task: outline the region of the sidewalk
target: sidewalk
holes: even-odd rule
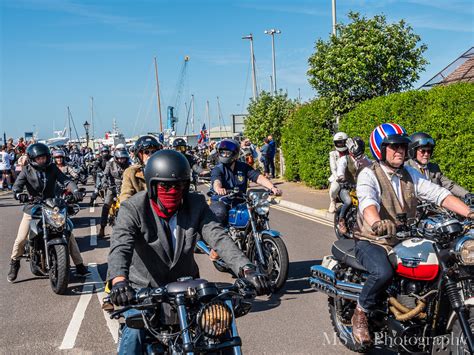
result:
[[[333,222],[333,214],[327,212],[330,202],[329,194],[327,189],[323,190],[318,190],[307,187],[303,183],[289,182],[278,179],[273,179],[272,181],[277,187],[283,191],[283,194],[281,198],[275,200],[279,205],[296,211],[322,218],[330,222]]]

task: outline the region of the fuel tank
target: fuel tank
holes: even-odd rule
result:
[[[406,240],[395,246],[391,252],[396,255],[397,264],[396,267],[396,273],[401,276],[411,279],[429,281],[433,280],[437,277],[439,270],[439,262],[433,246],[434,242],[425,239],[417,238],[411,238],[413,239]]]

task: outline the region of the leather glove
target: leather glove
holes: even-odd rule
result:
[[[73,196],[76,201],[82,201],[83,197],[83,195],[81,191],[77,190],[76,190],[72,192]]]
[[[27,203],[29,200],[29,195],[24,193],[17,193],[19,194],[15,194],[15,198],[21,203]]]
[[[255,288],[257,296],[263,295],[267,295],[271,293],[271,289],[272,287],[270,281],[267,276],[257,271],[254,265],[247,265],[241,268],[240,276],[244,278]]]
[[[119,306],[126,306],[130,304],[135,298],[135,292],[133,288],[129,285],[128,281],[120,281],[113,285],[110,294],[110,299],[113,304]]]
[[[386,219],[374,222],[371,228],[374,233],[379,236],[383,236],[387,235],[390,236],[394,236],[396,233],[396,226],[394,222],[390,220]]]
[[[473,220],[474,220],[474,212],[470,212],[467,216],[468,219]]]

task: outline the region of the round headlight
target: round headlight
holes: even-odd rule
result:
[[[261,205],[256,208],[256,210],[257,214],[261,215],[265,215],[268,214],[269,210],[269,204],[264,204],[266,205]]]
[[[474,265],[474,240],[470,239],[462,243],[460,250],[460,257],[462,262],[466,265]]]
[[[249,198],[253,201],[257,199],[258,198],[258,194],[254,192],[250,192],[249,194]]]
[[[205,305],[200,311],[198,315],[198,323],[200,327],[204,334],[208,336],[213,338],[221,336],[227,332],[230,328],[232,323],[232,313],[228,306],[224,302],[220,301],[216,301]]]

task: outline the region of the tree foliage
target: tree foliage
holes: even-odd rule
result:
[[[376,98],[362,103],[341,119],[340,129],[351,136],[359,135],[367,142],[372,131],[376,126],[384,122],[394,122],[400,124],[411,134],[417,131],[422,131],[431,135],[436,140],[436,146],[433,157],[433,161],[439,164],[442,172],[451,179],[471,191],[474,189],[474,84],[463,83],[453,85],[436,87],[428,91],[412,91]]]
[[[287,120],[282,131],[282,147],[285,160],[285,178],[289,180],[303,180],[307,185],[319,188],[327,186],[327,180],[330,173],[328,158],[329,153],[332,148],[332,137],[331,128],[332,112],[327,100],[323,99],[316,99],[309,103],[303,105],[293,112]]]
[[[260,92],[257,100],[251,100],[251,101],[248,107],[248,115],[245,121],[245,136],[251,139],[252,142],[256,144],[261,145],[264,138],[271,134],[278,145],[280,143],[281,135],[281,129],[285,120],[295,108],[296,104],[293,100],[288,99],[287,95],[280,92],[277,96],[265,91]]]
[[[361,17],[358,13],[352,12],[348,15],[351,22],[346,25],[337,25],[337,37],[332,35],[328,41],[318,40],[315,45],[315,52],[309,59],[308,81],[319,95],[328,99],[334,114],[341,114],[349,111],[358,103],[374,97],[402,91],[411,88],[413,83],[419,78],[419,73],[428,62],[422,56],[427,47],[423,44],[419,44],[420,37],[413,32],[412,28],[402,20],[397,23],[387,24],[385,16],[379,15],[372,18]]]

